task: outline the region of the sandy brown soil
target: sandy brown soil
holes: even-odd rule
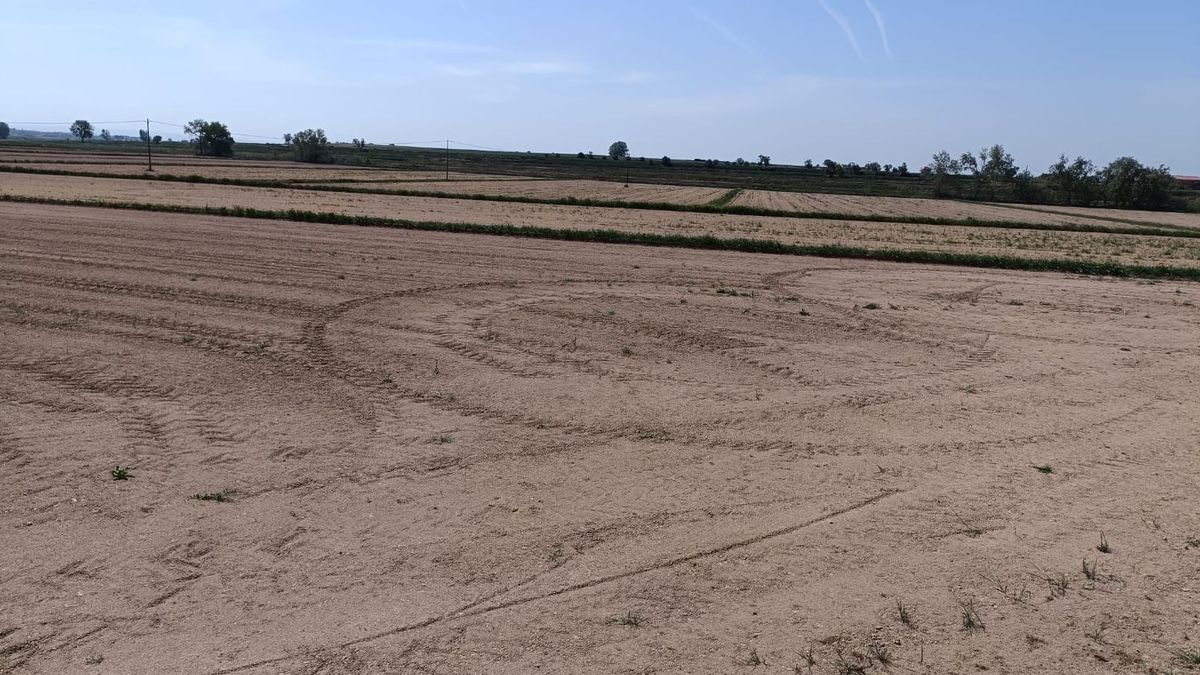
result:
[[[530,673],[830,673],[875,654],[873,673],[1167,673],[1179,669],[1172,650],[1195,650],[1200,639],[1199,458],[1200,285],[555,242],[0,203],[0,456],[7,488],[0,509],[0,670],[21,673]],[[964,604],[979,615],[975,632],[963,628]],[[133,467],[130,480],[111,480],[116,465]],[[227,489],[225,503],[190,498]]]
[[[491,202],[487,201],[310,191],[298,189],[253,188],[215,185],[0,173],[0,193],[55,198],[73,198],[190,206],[241,206],[274,210],[299,209],[401,219],[586,229],[601,227],[636,232],[762,238],[801,244],[842,244],[880,248],[921,248],[950,251],[1113,260],[1131,264],[1195,265],[1200,258],[1200,239],[987,228],[726,215],[630,209]]]

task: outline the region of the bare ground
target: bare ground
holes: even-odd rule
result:
[[[633,232],[770,239],[795,244],[838,244],[876,248],[917,248],[965,253],[984,253],[1115,261],[1131,264],[1195,266],[1200,259],[1200,239],[974,227],[788,218],[539,204],[505,203],[476,200],[348,193],[81,177],[16,174],[0,174],[0,194],[200,207],[236,206],[275,210],[297,209],[399,219],[580,229],[607,228]]]
[[[1165,673],[1182,667],[1172,650],[1194,650],[1200,631],[1197,471],[1198,285],[525,240],[3,203],[0,208],[0,454],[7,490],[0,512],[0,671],[148,673],[601,672],[836,672],[853,663],[920,673]],[[963,628],[964,605],[979,617],[973,631]],[[133,467],[128,481],[110,478],[116,465]],[[223,490],[227,503],[191,498]]]

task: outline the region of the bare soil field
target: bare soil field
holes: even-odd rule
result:
[[[1115,673],[1178,673],[1200,634],[1199,455],[1200,285],[531,240],[68,207],[0,204],[0,463],[7,483],[0,518],[0,672],[203,673],[850,673]]]
[[[1034,257],[1069,257],[1118,261],[1131,264],[1195,265],[1200,258],[1200,239],[1067,232],[787,218],[518,203],[280,189],[26,174],[0,174],[0,193],[50,198],[91,199],[170,205],[248,207],[273,210],[298,209],[400,219],[585,229],[600,227],[627,231],[772,239],[787,243],[856,245],[879,248],[919,247],[954,252],[1001,253]]]

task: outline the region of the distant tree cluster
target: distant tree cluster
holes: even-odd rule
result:
[[[4,140],[9,138],[11,132],[10,127],[6,122],[0,122],[0,140]]]
[[[198,118],[184,126],[184,134],[194,137],[190,141],[194,147],[197,155],[229,157],[233,155],[233,147],[235,142],[229,130],[225,124],[215,121],[211,122]]]
[[[292,145],[295,158],[299,161],[310,163],[325,163],[331,160],[328,145],[328,141],[323,129],[315,129],[310,128],[285,137]]]
[[[838,177],[843,176],[869,176],[892,175],[902,177],[906,177],[910,175],[906,162],[896,166],[889,164],[882,165],[877,162],[870,162],[864,165],[853,162],[843,164],[827,158],[821,164],[823,172],[828,176]],[[814,168],[812,160],[806,160],[804,167],[809,168]]]
[[[1011,154],[1007,153],[1001,144],[980,150],[978,154],[964,153],[956,158],[944,150],[933,155],[932,162],[921,170],[922,178],[931,183],[936,197],[962,197],[996,199],[1001,196],[1024,202],[1085,206],[1099,204],[1121,208],[1162,209],[1178,207],[1171,193],[1178,186],[1168,167],[1147,167],[1131,157],[1118,158],[1100,170],[1091,161],[1079,156],[1070,161],[1064,154],[1042,174],[1036,177],[1027,169],[1019,170]],[[970,176],[969,183],[958,179],[963,176]]]

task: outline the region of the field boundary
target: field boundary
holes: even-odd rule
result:
[[[1054,272],[1097,276],[1200,281],[1200,267],[1129,265],[1117,262],[1066,258],[1033,258],[914,249],[870,248],[832,244],[789,244],[770,239],[724,238],[707,235],[684,235],[630,232],[608,228],[574,229],[533,226],[422,221],[299,210],[267,210],[244,207],[204,207],[97,200],[43,198],[0,193],[0,202],[103,208],[198,215],[379,227],[435,232],[478,234],[564,241],[651,246],[829,258],[852,259],[1012,270]]]
[[[400,189],[389,190],[332,185],[299,184],[295,181],[222,178],[213,178],[196,175],[137,175],[6,166],[0,165],[0,173],[10,173],[124,180],[155,181],[342,193],[549,205],[628,209],[823,220],[1046,231],[1200,239],[1200,230],[1165,225],[1118,227],[1025,221],[990,220],[910,216],[896,216],[834,212],[780,210],[723,203],[712,202],[697,204],[682,204],[578,198],[542,198],[521,196]]]

